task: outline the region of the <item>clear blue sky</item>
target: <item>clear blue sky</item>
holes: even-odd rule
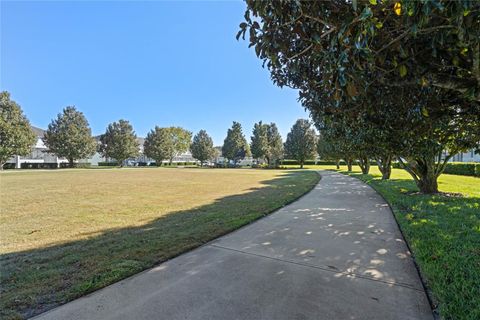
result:
[[[309,117],[297,101],[297,92],[288,88],[280,89],[271,82],[268,71],[263,67],[246,41],[236,41],[235,36],[244,13],[244,2],[112,2],[74,1],[29,2],[1,1],[1,89],[9,91],[14,99],[20,104],[32,124],[44,128],[66,105],[74,105],[86,115],[94,134],[101,134],[109,123],[122,118],[130,121],[138,135],[143,136],[154,126],[181,126],[195,132],[204,128],[213,138],[216,145],[221,144],[233,120],[241,122],[245,134],[249,137],[254,123],[260,120],[277,123],[284,139],[294,120]]]

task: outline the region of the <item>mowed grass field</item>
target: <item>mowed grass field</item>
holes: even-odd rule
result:
[[[229,169],[133,168],[96,170],[81,169],[46,171],[27,171],[5,172],[0,173],[1,281],[1,295],[0,314],[2,319],[13,319],[30,317],[150,267],[251,222],[296,199],[311,189],[319,180],[319,175],[313,171]]]
[[[350,173],[346,172],[346,167],[342,166],[340,173],[353,175],[374,187],[391,205],[399,224],[416,260],[433,301],[434,306],[440,314],[443,319],[470,320],[480,319],[480,178],[466,176],[442,174],[439,179],[439,191],[451,194],[427,195],[417,194],[418,190],[409,174],[405,171],[400,169],[393,169],[391,180],[382,181],[380,172],[377,167],[372,167],[369,175],[362,175],[358,166],[354,166],[354,172]],[[326,169],[335,170],[335,166],[307,166],[311,169]]]

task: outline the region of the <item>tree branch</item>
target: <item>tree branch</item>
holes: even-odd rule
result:
[[[290,57],[286,59],[291,60],[300,56],[304,54],[313,47],[313,44],[310,44],[309,46],[300,52],[296,54],[291,57]]]

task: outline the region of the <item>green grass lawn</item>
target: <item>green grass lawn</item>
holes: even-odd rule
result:
[[[319,175],[312,171],[229,169],[206,169],[136,168],[132,169],[106,169],[102,170],[72,169],[49,171],[42,170],[7,172],[0,173],[0,215],[1,293],[0,316],[3,320],[30,317],[155,265],[253,221],[294,200],[311,189],[319,181]]]
[[[372,167],[371,174],[367,175],[362,175],[359,168],[355,165],[356,172],[350,174],[368,183],[384,196],[392,207],[403,233],[413,252],[416,261],[419,266],[434,303],[438,308],[440,314],[443,319],[464,319],[475,320],[480,319],[480,178],[455,175],[442,175],[439,179],[439,188],[441,192],[460,193],[461,197],[449,197],[442,195],[427,195],[415,194],[418,190],[408,173],[400,169],[393,169],[391,181],[382,181],[377,167]],[[318,168],[334,169],[336,166],[313,166],[309,168]]]

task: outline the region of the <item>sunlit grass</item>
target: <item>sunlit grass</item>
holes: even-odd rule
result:
[[[306,171],[250,170],[238,169],[204,169],[136,168],[129,169],[34,171],[6,172],[0,174],[1,191],[0,223],[1,229],[1,297],[0,312],[1,318],[11,319],[28,317],[112,283],[179,254],[248,223],[292,201],[312,188],[320,178],[317,173]]]
[[[366,182],[376,189],[391,205],[404,235],[412,250],[416,261],[420,268],[424,280],[431,293],[434,303],[443,319],[480,319],[480,178],[455,175],[441,175],[439,179],[439,188],[441,192],[454,194],[459,193],[463,196],[429,195],[417,194],[418,190],[412,179],[406,171],[399,169],[393,169],[391,180],[383,181],[377,167],[372,167],[370,175],[362,175],[360,169],[355,166],[353,174],[346,172],[344,167],[340,168],[342,173],[355,176]],[[316,166],[311,169],[335,169],[335,166]]]

